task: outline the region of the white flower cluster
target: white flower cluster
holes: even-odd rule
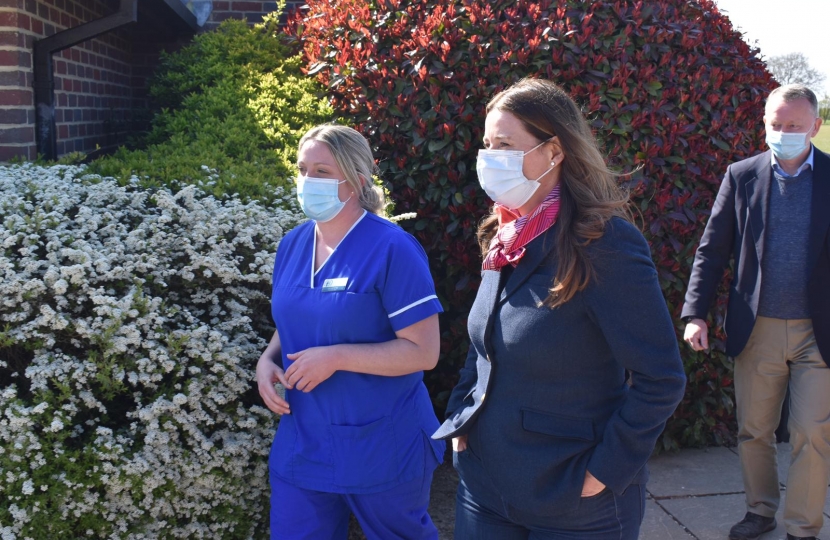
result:
[[[276,423],[271,413],[254,402],[253,367],[271,332],[269,300],[273,255],[283,233],[302,219],[295,211],[208,197],[191,185],[175,193],[119,186],[114,180],[85,174],[83,166],[0,166],[0,540],[59,538],[141,539],[160,538],[260,538],[267,529],[267,456]]]

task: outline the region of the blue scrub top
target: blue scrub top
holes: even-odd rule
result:
[[[413,237],[394,224],[372,214],[364,213],[321,267],[314,274],[315,224],[309,221],[288,233],[279,245],[273,277],[272,314],[281,343],[283,366],[287,369],[292,363],[285,355],[312,347],[346,343],[378,343],[396,339],[396,332],[443,310],[435,293],[424,250]],[[293,412],[282,416],[268,463],[272,473],[300,488],[339,493],[375,493],[414,479],[441,462],[446,443],[429,438],[438,426],[421,372],[393,377],[338,371],[307,394],[293,389],[285,394]]]

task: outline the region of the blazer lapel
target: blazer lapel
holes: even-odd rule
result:
[[[488,315],[483,338],[484,351],[488,362],[490,362],[493,354],[490,338],[497,308],[498,293],[500,281],[503,276],[501,272],[493,270],[485,270],[482,274],[482,279],[477,296],[476,302],[482,301],[481,309]]]
[[[812,185],[811,220],[808,249],[808,271],[811,275],[821,250],[823,241],[826,239],[830,225],[830,187],[830,157],[817,149],[814,149],[814,164]]]
[[[508,280],[499,299],[499,304],[504,303],[536,270],[541,263],[547,258],[555,243],[555,238],[556,224],[529,243],[526,247],[526,252]]]
[[[769,192],[772,179],[772,169],[769,161],[766,161],[764,166],[757,170],[755,177],[749,180],[745,185],[746,197],[752,232],[756,249],[757,259],[759,261],[763,260],[765,223],[767,223],[769,203]]]
[[[503,303],[514,292],[519,288],[545,259],[553,246],[554,232],[556,224],[547,231],[529,243],[526,247],[526,251],[520,263],[512,272],[503,288],[501,295],[498,293],[500,282],[504,275],[500,272],[487,270],[483,272],[482,281],[478,295],[484,295],[482,308],[487,310],[488,316],[483,339],[487,360],[491,361],[494,356],[491,343],[491,336],[496,313],[499,305]]]
[[[488,315],[488,327],[489,321],[492,318],[498,297],[499,282],[501,277],[501,273],[494,270],[486,270],[482,272],[482,279],[478,293],[483,303],[482,308]]]

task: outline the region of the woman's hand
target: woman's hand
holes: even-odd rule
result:
[[[581,497],[590,497],[598,494],[604,490],[606,486],[596,478],[588,471],[586,469],[585,478],[582,490]]]
[[[286,379],[291,386],[303,392],[309,392],[332,375],[337,369],[340,360],[336,345],[332,346],[313,347],[294,353],[287,354],[287,358],[293,362],[285,373]]]
[[[462,436],[452,438],[452,447],[454,452],[460,452],[464,451],[467,447],[467,443],[468,435],[460,435]]]
[[[277,414],[290,414],[290,407],[287,401],[280,396],[274,387],[275,382],[280,382],[285,388],[291,388],[286,379],[282,368],[274,363],[266,352],[259,358],[256,368],[256,377],[259,393],[269,410]]]

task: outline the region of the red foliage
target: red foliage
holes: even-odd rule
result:
[[[582,2],[563,0],[308,0],[308,10],[292,17],[292,28],[304,50],[308,72],[329,86],[332,103],[340,116],[366,133],[374,145],[384,179],[390,183],[399,211],[419,214],[409,228],[427,248],[440,296],[449,311],[443,322],[443,362],[427,379],[439,407],[451,386],[468,347],[464,321],[478,283],[480,259],[474,239],[475,227],[491,203],[477,184],[474,166],[483,128],[484,105],[497,91],[527,75],[545,77],[562,84],[583,107],[612,164],[624,172],[641,168],[625,180],[639,209],[670,311],[678,317],[696,244],[706,222],[720,179],[728,164],[762,151],[761,122],[764,98],[774,84],[762,62],[710,0],[681,0]],[[727,441],[732,419],[731,367],[721,351],[706,357],[682,347],[690,382],[686,397],[664,433],[663,447]]]

